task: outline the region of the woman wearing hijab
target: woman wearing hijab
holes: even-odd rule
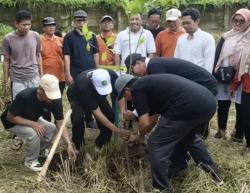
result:
[[[244,85],[240,78],[238,81],[237,77],[241,75],[238,73],[242,62],[243,51],[245,47],[249,41],[250,35],[250,10],[243,8],[237,11],[232,17],[232,28],[229,32],[224,33],[220,41],[217,46],[215,57],[215,67],[214,72],[216,73],[220,67],[232,66],[236,71],[234,78],[230,83],[222,83],[218,81],[218,92],[217,96],[218,104],[218,110],[217,114],[218,122],[218,126],[219,130],[215,135],[216,138],[225,138],[225,133],[227,126],[228,114],[231,103],[234,94],[235,92],[236,117],[236,122],[235,127],[236,131],[233,140],[237,142],[243,142],[244,131],[241,119],[242,117],[241,113],[242,111],[241,109],[243,105],[241,105],[241,96]],[[249,92],[250,90],[250,84],[249,86]]]

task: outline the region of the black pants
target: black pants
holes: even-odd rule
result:
[[[241,118],[240,120],[245,132],[245,136],[247,144],[247,147],[250,147],[250,93],[248,93],[242,92],[241,109],[240,107]]]
[[[214,164],[202,141],[196,134],[200,125],[209,120],[212,117],[201,119],[181,121],[179,120],[170,120],[161,115],[159,123],[156,129],[150,136],[148,140],[149,158],[151,165],[151,169],[153,181],[153,186],[158,189],[163,190],[170,190],[169,178],[179,171],[185,168],[183,164],[183,159],[188,151],[191,153],[195,161],[198,162],[202,161],[208,164]]]
[[[227,127],[228,116],[231,103],[231,100],[218,100],[218,107],[217,114],[218,128],[225,131]],[[235,103],[236,113],[236,124],[235,122],[236,135],[235,137],[239,138],[243,138],[244,128],[245,127],[241,125],[241,120],[240,122],[241,116],[241,112],[240,108],[243,106],[241,104]]]
[[[51,111],[47,110],[49,111],[43,112],[43,118],[48,121],[51,122]],[[65,84],[66,86],[65,82],[59,82],[59,87],[61,94],[62,96],[65,88]]]
[[[76,100],[69,98],[70,103],[72,110],[71,118],[72,126],[72,140],[74,143],[77,149],[79,150],[82,145],[84,144],[85,122],[85,111],[82,105]],[[97,120],[97,124],[100,131],[100,135],[96,138],[95,142],[96,146],[100,148],[105,144],[109,142],[112,136],[112,131],[103,125]],[[113,123],[114,123],[115,116],[113,111],[110,105],[105,96],[99,96],[97,99],[98,105],[103,114]]]

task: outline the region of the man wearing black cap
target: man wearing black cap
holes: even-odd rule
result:
[[[86,70],[95,69],[99,64],[99,56],[98,52],[99,52],[97,40],[95,35],[93,32],[89,31],[87,26],[88,16],[86,12],[82,10],[77,10],[74,14],[74,30],[68,33],[64,38],[63,47],[63,51],[65,66],[65,77],[66,83],[70,86],[74,81],[78,75],[82,72]],[[90,113],[86,112],[85,120],[89,128],[90,127],[94,127],[94,122],[92,117]],[[72,120],[74,116],[72,113]]]
[[[197,132],[197,128],[201,124],[207,121],[212,117],[216,110],[216,100],[212,93],[204,87],[194,82],[179,76],[168,74],[160,74],[147,76],[137,79],[128,74],[124,74],[116,80],[115,87],[118,93],[118,98],[124,97],[128,101],[133,101],[139,117],[138,129],[139,131],[138,135],[130,135],[128,142],[134,142],[143,137],[153,129],[158,121],[158,124],[147,140],[149,153],[149,159],[151,164],[151,168],[154,187],[168,193],[172,192],[170,187],[169,180],[175,173],[176,165],[177,163],[173,161],[173,156],[187,151],[189,147],[194,139]],[[161,115],[159,121],[158,120],[158,115]],[[224,183],[221,179],[220,184]]]
[[[55,36],[56,24],[55,19],[52,17],[45,17],[42,21],[43,29],[44,33],[40,36],[42,49],[41,54],[42,58],[43,70],[45,74],[51,74],[55,76],[56,76],[59,81],[59,87],[62,94],[65,87],[64,65],[63,58],[62,49],[63,39],[57,36]],[[44,112],[43,118],[47,120],[47,121],[51,121],[51,114],[49,110],[48,112]]]
[[[98,36],[97,34],[97,38],[99,49],[99,64],[102,65],[115,65],[114,55],[113,51],[114,43],[116,38],[116,34],[112,31],[114,26],[112,17],[108,15],[105,15],[101,18],[100,23],[100,32],[101,32]]]

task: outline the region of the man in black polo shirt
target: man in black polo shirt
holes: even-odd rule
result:
[[[71,87],[71,91],[67,93],[72,109],[73,118],[72,123],[73,142],[75,143],[77,149],[81,149],[80,148],[84,142],[84,133],[85,129],[83,112],[88,111],[92,112],[97,121],[98,126],[100,130],[100,134],[95,141],[96,148],[99,149],[105,144],[109,142],[111,138],[113,132],[121,137],[125,137],[129,135],[129,131],[117,128],[114,124],[115,115],[106,97],[108,95],[112,92],[112,88],[118,76],[114,71],[101,69],[97,69],[95,70],[82,72],[75,80]]]
[[[86,70],[95,69],[99,64],[99,50],[97,41],[96,37],[94,33],[88,30],[87,26],[88,20],[88,16],[86,12],[82,10],[78,10],[74,12],[74,30],[70,32],[64,37],[63,46],[63,53],[65,61],[65,78],[67,85],[71,85],[80,73]],[[85,120],[88,127],[93,127],[93,119],[91,113],[85,111]]]
[[[185,153],[193,141],[197,132],[197,127],[212,117],[216,110],[216,101],[212,93],[204,87],[192,81],[186,79],[182,77],[170,74],[162,74],[145,76],[137,80],[131,75],[126,74],[116,79],[115,87],[118,93],[118,98],[124,97],[128,101],[132,101],[137,111],[139,118],[138,128],[139,134],[130,136],[129,142],[133,142],[137,141],[151,131],[154,126],[158,122],[156,129],[152,132],[148,139],[149,159],[151,163],[151,167],[153,180],[153,186],[158,189],[163,190],[167,192],[171,192],[169,183],[169,179],[171,176],[171,170],[176,163],[171,163],[171,155],[182,153],[177,151],[183,149]],[[161,115],[159,121],[157,115]]]
[[[215,78],[206,70],[188,61],[176,58],[169,58],[159,57],[151,59],[143,57],[139,54],[135,53],[128,56],[125,61],[126,66],[128,69],[131,68],[131,70],[135,75],[139,77],[152,74],[161,74],[165,73],[174,74],[188,79],[192,81],[196,82],[205,87],[209,90],[215,95],[217,94],[217,82]],[[208,123],[204,123],[205,124],[201,127],[200,134],[205,138],[207,138],[209,131]]]
[[[27,140],[27,151],[25,159],[25,166],[34,171],[39,171],[42,169],[41,165],[38,160],[39,153],[43,151],[49,147],[54,136],[56,131],[56,127],[59,128],[61,127],[63,119],[63,109],[58,79],[52,75],[46,74],[41,78],[40,82],[40,86],[37,88],[28,88],[19,93],[9,108],[9,109],[4,112],[1,117],[2,122],[5,128],[19,137]],[[63,136],[64,141],[68,144],[68,152],[69,158],[74,160],[76,159],[76,155],[69,136],[67,129],[64,129]],[[50,110],[53,114],[56,121],[56,126],[53,124],[45,120],[41,117],[44,111],[48,111],[46,110]]]

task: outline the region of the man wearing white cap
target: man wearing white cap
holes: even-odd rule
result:
[[[27,150],[24,165],[34,171],[40,171],[42,168],[41,164],[38,160],[39,154],[49,147],[54,136],[57,128],[61,127],[63,119],[63,109],[58,79],[53,75],[46,74],[41,78],[40,82],[40,86],[37,88],[28,88],[22,91],[18,94],[13,102],[8,109],[1,115],[1,119],[4,126],[7,130],[13,133],[17,136],[27,140]],[[67,150],[70,159],[74,160],[76,159],[76,155],[68,134],[66,128],[63,133],[63,138],[68,146]],[[53,114],[56,121],[56,126],[40,117],[43,116],[42,115],[45,110],[50,110]]]
[[[185,31],[181,26],[181,11],[175,8],[171,8],[173,9],[168,10],[166,14],[166,19],[167,25],[168,27],[163,31],[158,34],[156,38],[156,47],[157,55],[163,57],[173,57],[176,45],[177,40],[181,35],[185,33]]]
[[[106,97],[108,95],[112,92],[115,81],[118,76],[114,71],[101,69],[97,69],[90,71],[85,71],[79,74],[72,85],[72,88],[70,92],[67,92],[68,97],[72,110],[72,114],[71,118],[72,122],[72,139],[78,151],[84,143],[84,134],[85,130],[84,119],[84,111],[91,111],[96,119],[100,132],[99,136],[95,140],[96,149],[100,149],[103,145],[109,142],[111,138],[113,132],[121,137],[125,138],[129,136],[129,131],[117,128],[114,124],[115,116],[113,111]]]
[[[214,62],[215,52],[215,41],[212,35],[204,31],[199,28],[200,18],[200,11],[195,8],[186,8],[182,13],[182,24],[187,33],[184,34],[179,37],[177,42],[174,56],[177,58],[183,59],[191,62],[205,69],[209,72],[212,73],[213,66]]]

